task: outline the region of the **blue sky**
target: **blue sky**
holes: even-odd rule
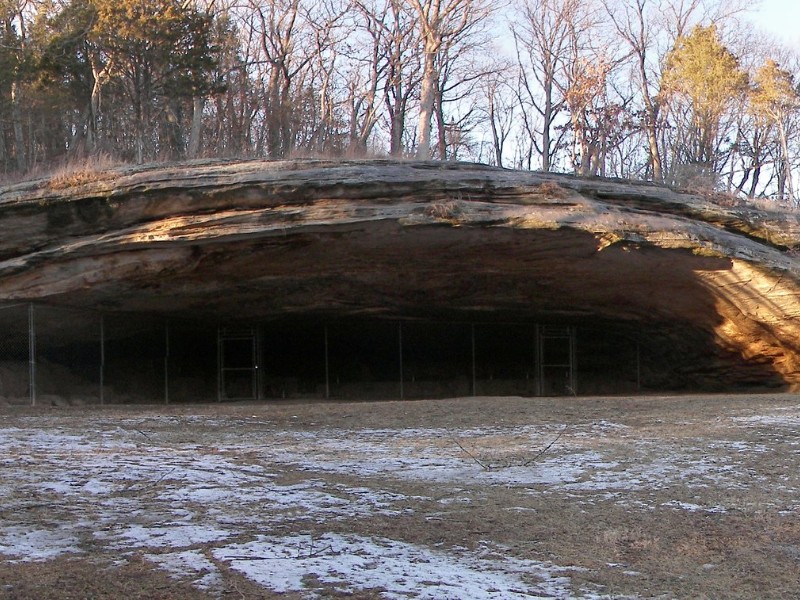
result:
[[[760,27],[778,36],[786,43],[800,43],[800,0],[761,0],[759,8],[754,9],[749,16],[750,20]]]

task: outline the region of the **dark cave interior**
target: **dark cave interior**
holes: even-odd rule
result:
[[[480,396],[541,396],[634,394],[702,389],[710,392],[704,372],[714,368],[721,356],[711,336],[702,336],[697,330],[655,327],[619,322],[486,319],[486,315],[448,320],[347,317],[296,316],[259,322],[210,322],[130,314],[102,314],[91,311],[25,304],[0,310],[0,324],[7,333],[0,351],[1,396],[23,400],[31,394],[31,377],[37,397],[82,398],[86,403],[179,402],[303,399],[366,400]],[[780,380],[763,369],[753,368],[752,384],[780,386]],[[29,342],[33,314],[34,345]]]

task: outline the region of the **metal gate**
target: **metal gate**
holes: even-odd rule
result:
[[[569,326],[563,327],[546,325],[537,327],[537,358],[539,375],[537,392],[539,396],[560,395],[577,395],[576,340],[576,328]]]
[[[233,329],[225,328],[218,328],[218,400],[254,400],[259,398],[259,342],[258,329],[254,327]]]

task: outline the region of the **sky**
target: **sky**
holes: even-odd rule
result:
[[[758,26],[780,38],[783,42],[791,44],[800,44],[800,2],[796,0],[761,0],[759,8],[753,10],[749,19]]]

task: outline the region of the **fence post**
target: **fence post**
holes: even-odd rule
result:
[[[169,368],[170,346],[170,335],[169,320],[165,320],[165,341],[164,364],[164,394],[165,404],[169,404]]]
[[[403,331],[402,322],[398,322],[398,343],[399,365],[399,370],[400,395],[400,399],[403,400],[405,399],[404,394],[404,376],[403,369],[404,371],[403,361]]]
[[[325,380],[325,399],[328,400],[330,399],[330,375],[329,352],[329,339],[328,326],[327,323],[324,327],[324,358]]]
[[[29,303],[28,312],[28,323],[29,329],[28,333],[29,349],[29,381],[30,403],[32,407],[36,404],[36,343],[35,320],[35,312],[33,303]]]
[[[476,337],[475,324],[471,322],[471,365],[472,387],[472,396],[475,397],[477,396],[477,386],[476,363]]]
[[[641,334],[637,332],[636,345],[636,372],[637,392],[641,392],[642,387],[641,382]]]
[[[217,403],[222,401],[224,381],[223,378],[223,352],[222,329],[221,325],[217,325]]]
[[[100,383],[99,398],[100,406],[104,405],[104,381],[105,359],[105,337],[104,316],[101,312],[100,317],[100,371],[99,381]]]

